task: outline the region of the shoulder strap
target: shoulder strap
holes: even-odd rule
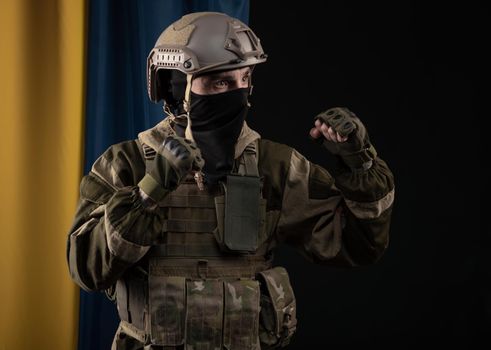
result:
[[[255,176],[259,176],[257,151],[258,145],[258,141],[257,139],[247,145],[242,154],[239,160],[238,174],[242,175]],[[147,167],[149,164],[147,163],[154,159],[156,154],[156,150],[145,143],[141,142],[141,147],[142,153]]]
[[[257,153],[258,141],[257,139],[247,145],[242,154],[239,161],[238,173],[241,175],[259,176]]]

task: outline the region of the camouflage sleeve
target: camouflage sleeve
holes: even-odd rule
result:
[[[336,266],[354,266],[370,264],[378,260],[388,245],[389,230],[391,213],[394,196],[394,188],[393,175],[383,160],[377,158],[370,169],[356,173],[346,168],[338,172],[334,177],[325,169],[308,161],[297,151],[293,149],[291,156],[283,193],[281,211],[276,233],[279,240],[294,245],[309,260],[315,263]]]
[[[112,146],[95,162],[90,172],[82,180],[80,187],[80,198],[73,225],[68,235],[67,250],[68,263],[71,275],[74,281],[86,290],[100,290],[109,288],[124,272],[128,268],[142,258],[149,248],[153,236],[161,231],[162,220],[154,209],[145,205],[139,192],[139,188],[135,185],[144,175],[145,167],[136,143],[134,141]]]

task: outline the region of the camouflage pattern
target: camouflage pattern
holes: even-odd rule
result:
[[[187,282],[187,303],[186,326],[187,331],[186,338],[186,348],[190,350],[204,349],[215,350],[222,350],[222,344],[223,304],[223,281],[211,279],[209,280],[191,280]]]
[[[193,183],[182,184],[154,207],[143,206],[137,184],[145,175],[145,158],[141,148],[143,143],[155,149],[173,130],[169,120],[164,120],[155,127],[139,135],[138,139],[111,146],[95,163],[90,172],[82,179],[80,201],[67,242],[67,257],[72,278],[86,291],[104,290],[124,307],[128,307],[127,314],[134,327],[151,334],[156,343],[181,344],[197,349],[209,341],[210,348],[216,347],[218,328],[204,336],[201,329],[211,329],[219,317],[220,295],[213,278],[223,284],[223,313],[222,346],[232,349],[254,349],[274,343],[282,329],[294,330],[293,316],[285,323],[280,314],[281,305],[292,305],[287,296],[291,287],[285,274],[279,270],[254,277],[255,270],[244,265],[240,268],[208,268],[215,277],[198,276],[202,271],[187,265],[188,257],[180,259],[180,265],[165,271],[166,278],[159,272],[151,272],[149,263],[155,242],[170,237],[176,249],[188,252],[193,242],[212,243],[220,235],[216,229],[205,232],[172,232],[168,218],[200,220],[217,224],[218,211],[214,207],[218,200],[205,203],[203,208],[191,208],[186,205],[199,191]],[[257,168],[263,180],[262,193],[264,203],[256,255],[269,258],[279,242],[284,242],[294,247],[311,262],[329,266],[358,266],[372,264],[380,258],[387,247],[391,213],[394,196],[394,183],[392,174],[383,160],[377,157],[370,168],[363,172],[353,172],[343,166],[332,173],[308,160],[293,148],[263,139],[245,124],[236,146],[237,163],[248,145],[257,141]],[[126,339],[135,338],[124,327],[115,341],[118,349],[131,348],[128,341],[122,341],[121,333],[126,334]],[[114,294],[116,281],[132,286],[125,300],[123,293]],[[208,301],[201,307],[212,310],[205,316],[198,305],[200,299]],[[224,261],[233,262],[235,258],[223,256]],[[194,280],[203,280],[202,292],[200,283],[192,285]],[[149,340],[145,336],[140,342],[142,346]],[[285,301],[280,298],[282,290],[285,294]],[[231,278],[238,273],[243,278]],[[151,305],[149,315],[145,305]],[[215,198],[224,194],[214,193]],[[270,268],[264,266],[259,272]],[[200,317],[204,322],[198,326]],[[201,259],[211,261],[208,256]]]
[[[260,273],[264,288],[261,297],[261,306],[269,311],[263,313],[264,320],[262,329],[260,335],[262,342],[270,345],[274,345],[278,344],[283,346],[289,343],[291,337],[296,330],[297,319],[296,318],[296,301],[287,271],[282,267],[278,266],[274,268],[264,271]]]
[[[183,344],[185,337],[185,328],[186,312],[185,307],[186,279],[183,277],[175,277],[171,276],[165,277],[157,276],[150,274],[149,282],[148,286],[149,290],[149,304],[151,319],[151,340],[153,344],[174,346]]]
[[[259,323],[260,297],[259,285],[258,281],[252,280],[239,280],[237,281],[225,282],[224,315],[223,344],[225,349],[234,350],[248,350],[259,349],[258,327]]]

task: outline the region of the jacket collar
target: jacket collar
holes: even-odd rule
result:
[[[175,130],[171,127],[170,118],[166,118],[153,127],[138,134],[138,138],[141,143],[147,145],[157,151],[167,136],[175,134]],[[248,145],[261,138],[259,133],[249,127],[245,120],[235,147],[235,158],[237,159],[243,152]]]

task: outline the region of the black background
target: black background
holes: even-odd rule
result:
[[[254,75],[253,106],[248,118],[249,124],[266,138],[293,146],[312,161],[330,168],[330,155],[307,138],[315,114],[334,106],[346,106],[355,112],[366,125],[380,156],[387,161],[395,175],[396,195],[389,248],[380,261],[372,266],[350,269],[337,269],[310,264],[289,246],[280,246],[275,262],[288,268],[298,302],[298,331],[291,345],[291,349],[320,348],[352,348],[366,346],[404,348],[453,345],[465,348],[489,347],[491,304],[490,286],[489,227],[484,201],[489,179],[483,168],[489,157],[484,149],[485,114],[477,107],[482,96],[476,86],[485,62],[483,54],[489,43],[489,13],[480,5],[446,3],[439,7],[399,0],[387,3],[332,1],[267,1],[251,0],[250,25],[259,37],[269,58],[267,63],[257,66]]]

